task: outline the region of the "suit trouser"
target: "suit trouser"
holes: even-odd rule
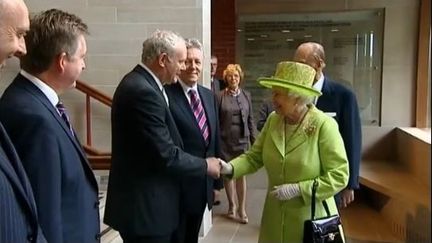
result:
[[[199,233],[203,217],[204,211],[206,205],[205,203],[200,211],[202,213],[183,213],[180,218],[179,226],[176,232],[176,239],[175,243],[198,243]]]
[[[157,236],[133,236],[127,235],[120,233],[120,235],[123,241],[123,243],[175,243],[176,241],[174,239],[173,235]]]

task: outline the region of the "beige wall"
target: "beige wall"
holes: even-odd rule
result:
[[[210,0],[161,0],[155,1],[133,0],[26,0],[29,10],[33,12],[55,7],[74,13],[80,16],[88,23],[91,33],[88,39],[88,48],[87,69],[83,74],[82,79],[111,95],[122,76],[138,62],[141,45],[144,38],[157,28],[174,30],[186,37],[194,36],[202,40],[205,47],[206,63],[209,63],[210,37]],[[381,121],[383,126],[414,126],[414,114],[418,17],[419,0],[265,0],[237,0],[237,13],[273,13],[307,11],[311,12],[322,11],[339,11],[359,9],[385,8],[384,45],[383,56]],[[110,132],[109,109],[97,103],[93,107],[94,114],[93,119],[94,144],[103,149],[110,149]],[[83,108],[84,96],[73,90],[62,97],[71,113],[74,124],[79,133],[81,138],[84,138],[84,113]],[[2,71],[0,79],[0,93],[15,75],[18,69],[18,63],[16,59],[8,61],[8,67]],[[204,69],[204,77],[209,76],[209,69]],[[205,78],[204,83],[208,84],[209,80]],[[365,128],[366,136],[369,128]]]
[[[140,61],[141,46],[144,39],[156,29],[167,29],[175,31],[186,37],[194,37],[200,39],[205,46],[206,60],[209,64],[210,36],[210,0],[158,0],[154,1],[142,0],[25,0],[31,13],[52,8],[58,8],[79,15],[88,25],[91,33],[87,40],[88,49],[87,62],[87,68],[80,78],[111,96],[123,75],[132,69]],[[96,102],[92,106],[94,114],[92,119],[94,139],[93,144],[98,148],[105,151],[111,150],[110,114],[110,109]],[[77,91],[71,91],[61,97],[67,106],[75,127],[84,143],[85,136],[84,125],[84,107],[85,97]],[[16,74],[19,67],[17,59],[9,60],[6,68],[0,75],[0,94]],[[209,70],[206,65],[203,76],[209,76]],[[206,84],[210,81],[206,79]]]

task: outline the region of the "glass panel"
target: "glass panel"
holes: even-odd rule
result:
[[[236,55],[237,59],[244,69],[245,75],[245,88],[252,93],[255,114],[263,100],[269,97],[270,92],[260,87],[256,81],[257,77],[273,75],[277,63],[284,60],[291,60],[298,45],[304,42],[311,41],[320,43],[324,46],[326,54],[326,67],[324,71],[326,76],[349,87],[356,93],[361,114],[362,124],[367,125],[380,125],[380,106],[383,32],[384,10],[380,9],[371,10],[317,13],[258,15],[240,15],[237,22]]]

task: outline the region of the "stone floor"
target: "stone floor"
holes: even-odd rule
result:
[[[226,215],[228,209],[225,192],[223,190],[220,197],[221,201],[221,204],[213,208],[212,212],[213,218],[212,222],[213,224],[210,230],[206,236],[200,238],[199,243],[253,243],[258,241],[260,222],[266,190],[264,189],[266,184],[266,179],[262,173],[257,173],[252,181],[248,179],[247,206],[247,211],[249,219],[249,224],[241,224],[224,216]],[[103,234],[101,241],[103,243],[121,243],[123,242],[118,233],[105,225],[101,223],[101,230]],[[96,176],[101,185],[100,184],[101,195],[100,208],[101,222],[102,220],[105,204],[106,186],[107,179],[106,172],[101,173],[97,171]],[[382,241],[372,241],[356,240],[348,238],[346,243],[385,243]]]
[[[262,207],[265,191],[263,190],[252,190],[248,192],[248,203],[247,208],[249,220],[249,223],[245,225],[229,219],[224,216],[227,210],[227,204],[225,198],[225,194],[221,196],[222,201],[220,205],[214,207],[213,214],[213,225],[208,234],[200,239],[199,243],[246,243],[257,242],[258,238],[259,226],[260,216],[261,218]],[[116,231],[112,230],[102,223],[101,224],[102,233],[105,229],[107,231],[102,238],[102,243],[121,243],[123,242]],[[101,217],[102,217],[105,204],[105,198],[103,198],[100,203]]]

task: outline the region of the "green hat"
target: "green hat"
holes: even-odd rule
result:
[[[285,88],[300,95],[307,96],[320,96],[321,92],[317,91],[312,87],[316,72],[313,68],[305,64],[294,62],[286,61],[278,63],[276,70],[275,75],[271,77],[262,77],[258,78],[258,82],[263,86],[268,88],[277,87]]]

